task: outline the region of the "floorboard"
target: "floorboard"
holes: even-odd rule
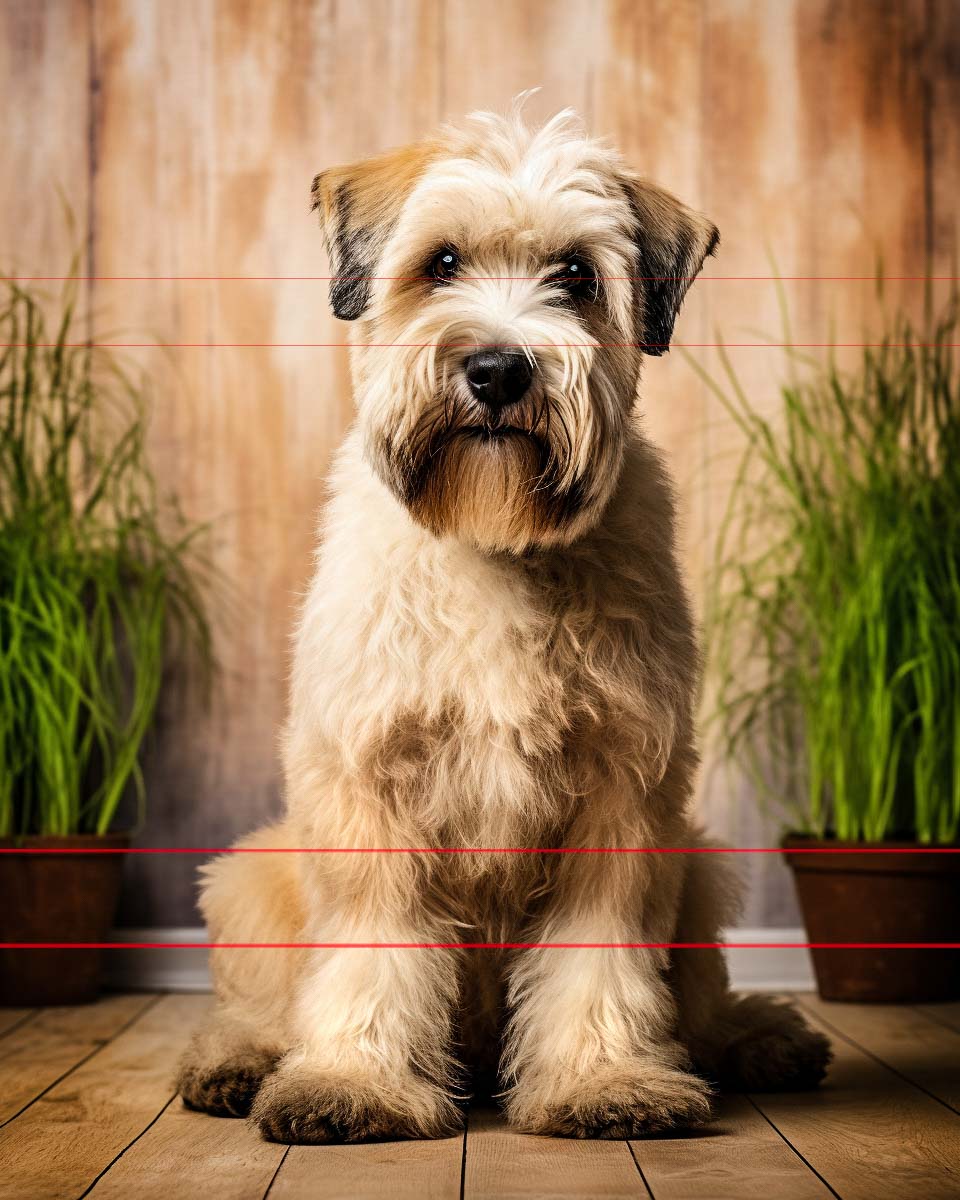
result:
[[[178,1098],[172,1100],[152,1125],[133,1144],[88,1193],[92,1200],[210,1200],[228,1197],[232,1200],[263,1200],[288,1147],[263,1141],[254,1127],[245,1120],[216,1119],[186,1109]],[[312,1196],[316,1194],[317,1176],[314,1172]],[[322,1173],[325,1181],[329,1166],[323,1163]]]
[[[38,1010],[30,1008],[0,1008],[0,1038],[4,1037],[30,1019],[36,1016]]]
[[[839,1035],[870,1054],[906,1079],[929,1093],[960,1114],[960,1032],[932,1020],[923,1013],[905,1007],[849,1004],[828,1004],[813,997],[803,997],[802,1007],[820,1020],[832,1037]]]
[[[904,1200],[955,1200],[960,1194],[960,1117],[940,1103],[875,1060],[871,1055],[840,1037],[833,1037],[834,1061],[825,1084],[814,1093],[787,1093],[753,1096],[755,1104],[785,1139],[844,1200],[879,1200],[884,1196]],[[814,1023],[822,1024],[813,1011]]]
[[[172,1099],[175,1062],[195,1023],[209,1007],[209,997],[183,995],[144,1000],[143,996],[110,998],[86,1009],[91,1028],[107,1013],[117,1010],[112,1000],[134,1000],[134,1019],[74,1070],[31,1103],[27,1109],[0,1132],[0,1200],[60,1200],[79,1197],[139,1137]]]
[[[278,1200],[539,1200],[616,1197],[644,1200],[826,1200],[957,1200],[960,1189],[960,1005],[885,1007],[827,1004],[806,995],[798,999],[812,1020],[831,1034],[837,1058],[824,1088],[812,1093],[725,1097],[715,1123],[701,1131],[628,1143],[540,1138],[513,1133],[492,1108],[471,1111],[466,1138],[356,1146],[286,1147],[263,1142],[249,1123],[188,1112],[172,1091],[176,1057],[210,1002],[208,996],[110,996],[85,1008],[0,1013],[0,1108],[8,1122],[0,1131],[0,1200]]]
[[[829,1200],[830,1191],[774,1129],[748,1098],[728,1095],[720,1101],[716,1122],[696,1133],[631,1142],[632,1149],[654,1200],[777,1200]]]
[[[155,1001],[153,997],[141,994],[110,996],[93,1005],[47,1009],[10,1031],[3,1040],[3,1051],[0,1066],[0,1126],[8,1121],[45,1090],[98,1050]]]
[[[960,1031],[960,1002],[954,1003],[923,1004],[915,1006],[916,1010],[922,1013],[938,1023]]]
[[[569,1200],[590,1200],[595,1197],[637,1197],[648,1200],[649,1193],[627,1143],[622,1141],[588,1141],[527,1136],[510,1131],[499,1113],[492,1110],[481,1110],[470,1113],[464,1175],[464,1200],[550,1200],[557,1196]]]
[[[463,1156],[463,1136],[432,1141],[376,1143],[349,1146],[291,1147],[269,1192],[269,1200],[356,1200],[360,1197],[387,1200],[455,1200],[459,1197]]]

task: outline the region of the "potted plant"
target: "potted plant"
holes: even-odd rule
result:
[[[68,283],[49,324],[50,303],[31,290],[10,282],[0,317],[0,850],[0,942],[103,942],[115,915],[127,833],[113,829],[122,802],[131,795],[142,812],[141,748],[155,710],[171,638],[179,636],[203,663],[210,662],[210,634],[196,572],[202,564],[192,549],[197,527],[188,525],[171,503],[161,501],[144,453],[148,410],[143,393],[113,357],[76,337],[76,285]],[[10,1004],[76,1003],[93,998],[99,983],[99,951],[0,949],[0,1002]]]
[[[792,829],[783,842],[811,943],[939,943],[960,941],[960,856],[955,851],[960,823],[960,373],[957,368],[958,306],[957,297],[919,335],[904,316],[892,318],[880,343],[864,347],[854,370],[793,357],[793,375],[773,413],[765,414],[747,395],[724,353],[725,384],[701,372],[747,439],[721,534],[708,629],[717,714],[726,750],[748,768],[761,794],[785,808]],[[824,999],[860,1001],[939,1000],[960,997],[960,951],[852,948],[812,950],[819,991]]]

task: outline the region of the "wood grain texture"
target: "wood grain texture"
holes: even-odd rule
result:
[[[13,1030],[3,1041],[3,1051],[0,1057],[0,1123],[6,1122],[85,1058],[94,1053],[151,1005],[153,999],[147,995],[109,996],[92,1005],[45,1009],[32,1020]]]
[[[923,275],[926,228],[924,180],[932,169],[923,150],[925,9],[918,3],[863,4],[852,0],[785,0],[774,5],[721,0],[705,6],[702,100],[703,202],[722,232],[718,271],[726,276],[782,276],[783,318],[774,281],[745,278],[712,285],[707,297],[709,338],[726,342],[741,386],[763,412],[779,411],[778,389],[794,369],[785,351],[735,345],[769,340],[809,345],[815,358],[822,343],[857,343],[877,337],[880,308],[872,278],[880,262],[887,276]],[[758,811],[754,789],[738,770],[730,768],[717,747],[707,744],[701,804],[710,824],[741,846],[774,844],[788,814]],[[713,400],[704,424],[704,556],[711,560],[744,437]],[[744,924],[799,924],[790,881],[779,856],[751,855],[741,868],[750,885]],[[922,297],[921,283],[888,283],[886,299],[916,306]],[[716,351],[706,349],[697,358],[717,377],[723,377]],[[837,351],[838,361],[851,365],[861,353],[855,348]]]
[[[56,1200],[81,1194],[148,1126],[172,1098],[176,1060],[196,1024],[211,1003],[208,996],[166,996],[150,1006],[132,1025],[40,1098],[0,1132],[0,1196],[5,1200]],[[101,1019],[105,1000],[89,1008],[91,1024]],[[121,997],[142,1006],[144,997]]]
[[[572,105],[636,167],[661,181],[718,222],[722,247],[687,300],[675,337],[714,371],[717,355],[701,343],[749,341],[782,334],[776,291],[767,280],[726,278],[784,273],[792,334],[798,341],[859,340],[877,316],[872,283],[807,276],[871,275],[880,258],[888,275],[957,274],[960,152],[960,6],[950,0],[521,0],[277,0],[272,3],[114,0],[37,0],[0,6],[0,94],[8,120],[0,195],[0,260],[37,273],[64,271],[71,249],[83,248],[89,275],[175,277],[127,281],[98,279],[91,292],[100,331],[119,340],[204,343],[344,342],[347,331],[328,312],[325,282],[274,278],[202,280],[195,276],[311,276],[328,270],[306,196],[315,171],[412,139],[476,107],[504,109],[522,89],[541,86],[528,105],[534,119]],[[128,351],[127,358],[150,375],[156,409],[151,446],[163,487],[179,494],[190,517],[215,520],[211,552],[228,585],[213,607],[222,673],[211,710],[205,710],[187,671],[172,674],[146,764],[150,798],[145,844],[222,844],[278,811],[276,733],[284,711],[289,630],[306,576],[324,475],[353,412],[345,348],[236,347]],[[702,605],[720,518],[742,443],[679,351],[646,364],[642,407],[651,433],[665,449],[680,490],[683,556],[696,601]],[[195,923],[192,858],[131,862],[123,910],[130,925]],[[708,824],[738,845],[771,844],[778,823],[759,816],[750,787],[708,743],[699,802]],[[756,856],[744,866],[753,888],[746,924],[794,924],[797,918],[788,876],[776,856]],[[772,406],[786,365],[780,350],[731,349],[741,380],[762,405]],[[887,299],[919,304],[919,283],[888,284]],[[63,225],[59,186],[76,212],[77,232]]]
[[[561,109],[573,107],[590,123],[593,115],[591,90],[593,75],[602,60],[603,14],[600,6],[588,0],[488,0],[480,5],[468,0],[450,0],[443,5],[442,100],[445,118],[457,121],[473,110],[482,109],[506,112],[521,93],[537,89],[524,106],[532,120],[545,120]]]
[[[960,175],[960,123],[957,119],[960,103],[960,17],[954,0],[930,0],[925,9],[928,23],[925,38],[927,106],[925,137],[928,167],[925,173],[927,213],[927,255],[934,275],[947,276],[934,286],[934,295],[938,300],[948,295],[951,287],[949,277],[960,277],[960,207],[957,203],[957,180]]]
[[[960,1001],[950,1003],[924,1004],[916,1006],[917,1010],[936,1022],[960,1032]]]
[[[232,1200],[262,1200],[288,1148],[262,1140],[257,1130],[247,1121],[215,1118],[185,1109],[177,1098],[173,1100],[158,1118],[97,1183],[90,1194],[97,1200],[169,1200],[209,1200],[220,1197]],[[313,1175],[313,1190],[303,1195],[317,1196],[317,1175],[327,1176],[326,1169]]]
[[[604,7],[603,27],[591,73],[593,130],[616,145],[632,168],[662,184],[694,208],[709,212],[704,166],[702,89],[705,28],[703,5],[694,0],[659,0],[641,5],[625,0],[616,0]],[[702,595],[707,568],[706,513],[703,507],[705,428],[712,415],[706,389],[679,352],[648,360],[644,369],[641,396],[643,419],[650,436],[667,455],[677,481],[680,519],[680,543],[687,577],[698,600]],[[676,344],[710,341],[708,314],[716,289],[729,285],[709,282],[712,276],[728,273],[722,257],[708,260],[700,280],[688,295],[675,327]]]
[[[699,1132],[630,1143],[538,1138],[509,1132],[500,1115],[486,1108],[470,1113],[467,1136],[436,1141],[291,1148],[263,1142],[248,1123],[187,1112],[173,1096],[171,1078],[179,1048],[211,1000],[202,996],[165,996],[0,1131],[0,1199],[61,1200],[175,1196],[193,1200],[224,1196],[232,1200],[351,1200],[355,1197],[383,1197],[387,1200],[453,1200],[462,1195],[493,1200],[652,1196],[657,1200],[815,1200],[833,1193],[847,1200],[921,1197],[940,1200],[957,1195],[959,1116],[920,1089],[925,1088],[949,1102],[951,1078],[955,1081],[960,1033],[917,1009],[826,1005],[805,996],[798,998],[834,1037],[837,1060],[825,1087],[815,1092],[722,1099],[717,1122]],[[31,1047],[36,1062],[48,1062],[62,1047],[65,1012]],[[116,1008],[109,999],[82,1010],[89,1030],[103,1035]],[[942,1019],[958,1006],[931,1006]]]
[[[95,294],[103,322],[149,333],[162,342],[224,342],[232,348],[136,353],[151,375],[157,403],[153,448],[161,476],[197,520],[213,519],[212,554],[228,593],[213,602],[221,673],[210,712],[203,710],[196,689],[175,686],[167,690],[150,759],[151,818],[143,841],[152,844],[224,844],[266,818],[278,805],[277,733],[285,707],[288,643],[299,593],[307,580],[324,477],[351,415],[346,349],[272,347],[263,343],[344,343],[347,330],[329,314],[326,282],[275,277],[322,275],[328,270],[308,193],[316,171],[414,138],[439,120],[436,3],[389,0],[356,5],[299,2],[144,5],[133,0],[113,0],[96,6],[95,49],[100,81],[96,129],[100,152],[94,180],[98,275],[271,276],[157,283],[100,281]],[[123,909],[129,924],[193,924],[196,859],[131,861]],[[350,102],[373,84],[367,103]],[[372,103],[381,87],[390,105]]]
[[[544,1138],[519,1134],[510,1130],[500,1114],[491,1110],[477,1110],[470,1113],[464,1175],[463,1200],[546,1200],[558,1196],[576,1200],[590,1200],[594,1197],[648,1198],[649,1194],[626,1142]]]
[[[960,1193],[960,1117],[843,1039],[832,1038],[835,1058],[824,1085],[815,1093],[754,1095],[754,1103],[812,1168],[819,1173],[844,1200],[875,1200],[883,1196],[896,1196],[898,1200],[951,1200]]]
[[[463,1159],[463,1140],[461,1136],[434,1141],[377,1143],[349,1146],[291,1147],[270,1190],[270,1200],[352,1200],[356,1197],[369,1197],[374,1200],[457,1200],[460,1194],[461,1166]]]
[[[92,93],[89,56],[91,7],[87,0],[34,0],[23,4],[15,1],[0,5],[0,100],[6,115],[0,188],[0,212],[4,232],[0,244],[0,271],[39,274],[63,274],[73,255],[85,252],[89,218],[91,151],[89,136]]]
[[[960,1033],[919,1012],[900,1006],[887,1006],[827,1003],[814,996],[805,995],[798,998],[802,1008],[813,1014],[833,1033],[839,1034],[951,1107],[960,1115]]]
[[[36,1015],[37,1010],[25,1008],[2,1008],[0,1012],[0,1038],[5,1036]]]
[[[729,1200],[826,1200],[830,1192],[745,1096],[727,1096],[721,1100],[716,1121],[699,1133],[676,1137],[664,1137],[631,1143],[634,1155],[655,1200]]]

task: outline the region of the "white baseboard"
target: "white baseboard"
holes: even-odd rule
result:
[[[206,992],[212,989],[209,967],[209,951],[205,948],[184,948],[176,943],[208,943],[207,930],[202,927],[164,927],[160,928],[134,928],[114,929],[110,940],[125,943],[149,942],[158,943],[173,943],[169,949],[113,949],[104,952],[104,979],[107,986],[114,989],[183,992]]]
[[[110,987],[127,990],[202,992],[211,988],[207,949],[188,949],[173,945],[168,949],[115,949],[105,953],[106,982]],[[768,992],[812,990],[814,983],[809,951],[800,946],[793,948],[764,949],[734,948],[727,951],[732,983],[737,990]],[[112,940],[120,942],[205,943],[208,936],[203,928],[168,928],[154,929],[123,929],[114,931]],[[739,928],[728,931],[727,940],[731,942],[773,942],[793,944],[805,942],[805,930],[798,928]]]
[[[781,948],[771,949],[731,948],[726,951],[732,986],[739,991],[763,992],[812,991],[815,985],[810,951],[803,945],[808,939],[804,928],[762,928],[738,928],[727,931],[726,940],[730,942],[762,943],[767,942],[782,943]],[[796,944],[796,948],[782,948],[786,944]]]

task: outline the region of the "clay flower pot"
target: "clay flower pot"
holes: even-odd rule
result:
[[[85,835],[0,838],[0,848],[22,847],[27,853],[0,854],[0,942],[102,942],[107,940],[117,910],[124,854],[81,854],[40,852],[92,847],[124,848],[130,843],[128,835]],[[73,1004],[92,1001],[99,992],[102,952],[97,949],[0,949],[0,1004],[23,1006]]]
[[[784,856],[791,867],[809,941],[837,943],[936,943],[960,941],[960,854],[917,854],[920,843],[886,842],[882,847],[894,853],[828,853],[835,848],[865,849],[863,845],[789,834],[783,841]],[[905,1003],[944,1001],[960,998],[960,950],[888,949],[811,949],[819,995],[825,1000],[858,1002]]]

